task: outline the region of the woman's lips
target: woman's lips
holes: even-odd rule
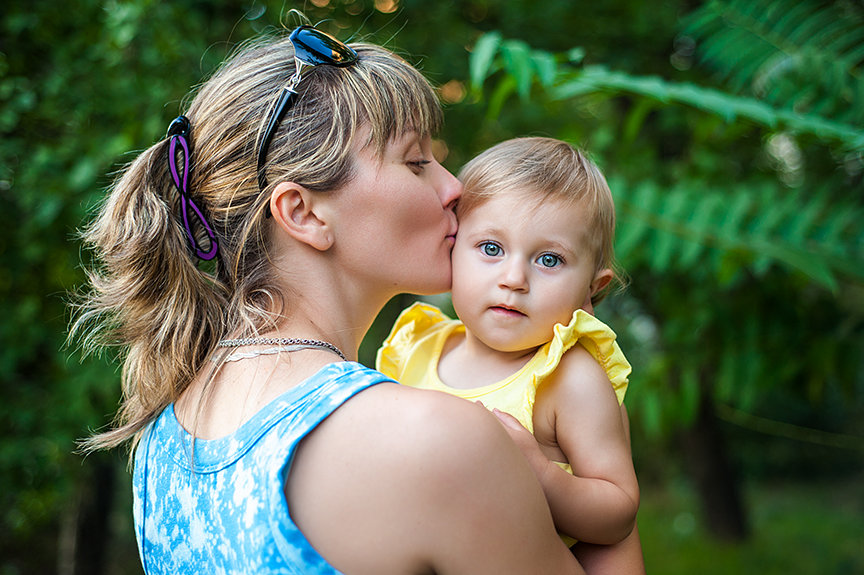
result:
[[[450,232],[448,233],[446,237],[453,242],[455,242],[456,236],[458,231],[458,227],[459,226],[455,225],[454,226]]]

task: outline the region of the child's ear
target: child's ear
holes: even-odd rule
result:
[[[591,283],[590,295],[593,296],[608,286],[614,277],[614,273],[610,268],[605,268],[598,271],[595,275]]]
[[[270,208],[272,216],[276,224],[291,237],[320,251],[325,251],[333,245],[333,236],[331,228],[323,215],[324,211],[319,204],[319,196],[300,185],[292,182],[280,182],[273,190],[270,200]]]

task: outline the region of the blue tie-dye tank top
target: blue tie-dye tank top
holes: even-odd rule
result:
[[[331,574],[339,573],[315,551],[291,519],[283,489],[298,443],[325,418],[356,393],[378,383],[393,380],[354,361],[328,364],[313,376],[268,404],[230,436],[213,440],[194,440],[194,470],[192,466],[192,436],[178,423],[172,404],[146,429],[136,451],[133,482],[135,527],[141,561],[147,574],[202,574],[213,575],[243,573],[268,574],[276,573]]]

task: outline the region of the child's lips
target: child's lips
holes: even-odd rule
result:
[[[522,317],[526,315],[518,310],[514,308],[504,305],[495,305],[490,307],[492,311],[508,317]]]

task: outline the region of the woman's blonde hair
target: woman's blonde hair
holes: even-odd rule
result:
[[[609,285],[592,297],[592,303],[599,303],[615,285],[624,285],[624,276],[614,259],[615,206],[608,184],[597,166],[580,150],[561,140],[543,137],[524,137],[504,141],[482,152],[463,167],[458,176],[465,188],[457,206],[457,215],[460,219],[493,197],[508,193],[518,194],[530,205],[536,205],[550,198],[561,199],[583,205],[588,217],[585,238],[595,254],[595,271],[610,268],[615,275]]]
[[[165,138],[140,154],[119,176],[92,223],[82,232],[85,243],[94,250],[98,264],[87,273],[91,289],[80,298],[70,336],[81,339],[87,351],[118,345],[122,358],[122,402],[111,429],[82,441],[84,451],[117,446],[134,437],[186,389],[223,337],[252,335],[273,326],[276,318],[290,306],[290,294],[280,293],[268,253],[268,193],[278,181],[292,181],[322,194],[342,187],[354,177],[352,145],[372,145],[380,158],[389,140],[412,130],[423,136],[437,132],[443,117],[433,89],[421,74],[402,58],[379,46],[356,42],[357,63],[344,68],[321,65],[306,72],[297,89],[299,97],[282,121],[269,148],[265,168],[268,188],[259,191],[256,169],[256,151],[271,107],[295,70],[292,45],[287,37],[257,39],[241,46],[194,95],[185,114],[191,122],[189,194],[206,214],[219,245],[219,258],[209,272],[199,268],[180,221],[180,199],[169,174],[168,142]],[[209,245],[202,232],[201,245]]]

